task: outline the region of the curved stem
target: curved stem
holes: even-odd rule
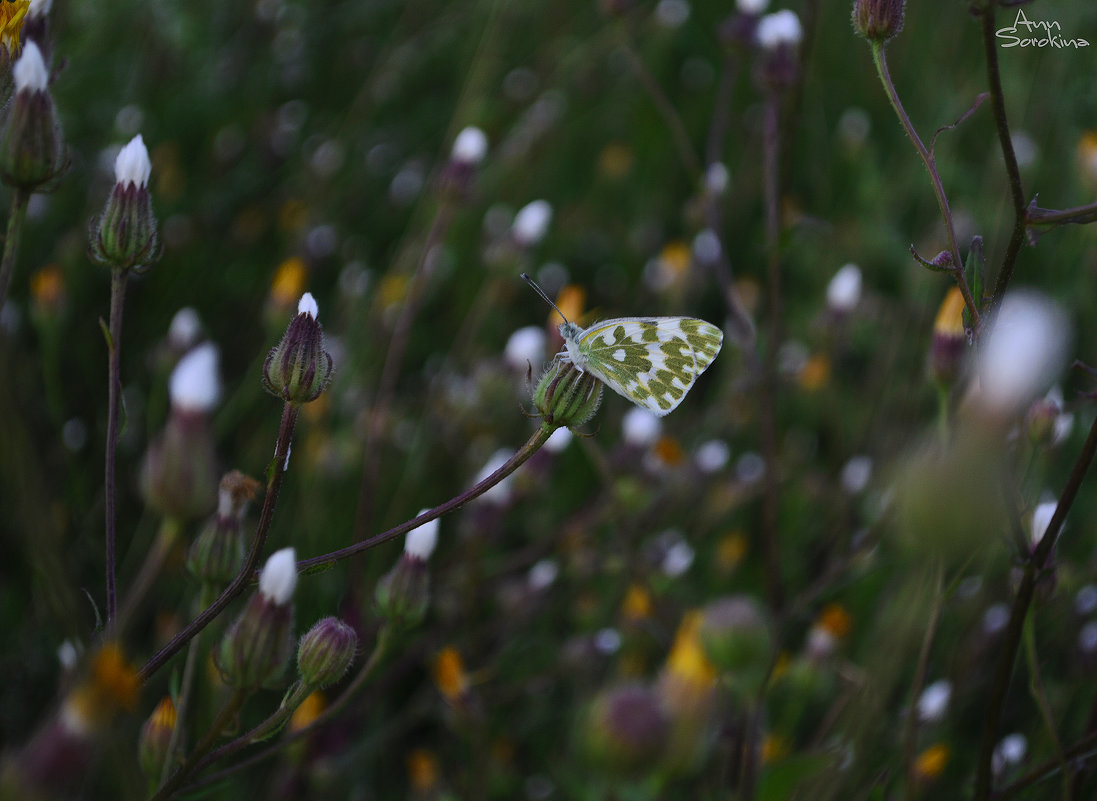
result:
[[[932,154],[925,146],[917,133],[898,96],[887,66],[884,44],[875,41],[872,45],[873,59],[886,94],[904,129],[914,146],[930,177],[938,204],[945,226],[949,250],[953,261],[952,274],[970,312],[973,323],[977,328],[980,320],[979,311],[963,273],[963,263],[960,256],[955,235],[953,219],[945,191]]]
[[[9,214],[7,229],[4,241],[2,261],[0,259],[0,307],[3,307],[11,277],[14,271],[22,227],[25,217],[30,194],[24,190],[17,188],[13,192],[12,202]]]
[[[1072,505],[1097,450],[1097,420],[1095,420],[1067,481],[1044,535],[1026,563],[1005,631],[998,664],[992,682],[977,759],[973,801],[988,801],[992,787],[992,759],[1004,703],[1021,639],[1025,620],[1033,597],[1037,579],[1047,563],[1056,542],[1066,515]]]
[[[459,508],[483,494],[512,473],[533,455],[547,440],[553,431],[542,425],[507,462],[483,480],[467,491],[444,503],[422,514],[386,531],[342,549],[319,556],[297,561],[298,573],[319,572],[340,560],[368,550]]]
[[[111,279],[110,314],[108,330],[108,403],[105,455],[105,559],[107,608],[106,623],[108,630],[113,628],[117,612],[116,569],[115,543],[116,539],[115,512],[115,474],[121,388],[120,369],[120,353],[125,287],[129,271],[113,268]]]
[[[1011,280],[1016,260],[1024,241],[1026,224],[1026,206],[1022,184],[1005,110],[1004,94],[1001,83],[998,61],[995,27],[995,3],[987,3],[978,11],[986,60],[988,87],[996,129],[1006,169],[1015,218],[1013,228],[996,282],[991,301],[992,306],[1000,302]]]
[[[283,408],[283,413],[274,457],[268,468],[268,483],[262,511],[245,564],[233,580],[209,607],[200,614],[144,665],[138,673],[139,680],[143,683],[214,619],[248,586],[255,571],[272,522],[274,510],[284,474],[288,466],[287,459],[299,408],[287,402]]]

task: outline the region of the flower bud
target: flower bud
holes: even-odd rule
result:
[[[967,338],[963,323],[963,312],[965,304],[961,291],[956,287],[951,287],[941,305],[934,325],[929,364],[929,374],[934,383],[943,387],[951,386],[962,372],[967,349]]]
[[[139,762],[147,778],[153,781],[158,781],[162,773],[164,765],[169,756],[169,749],[173,732],[177,722],[177,712],[171,697],[165,696],[160,702],[143,725],[139,736],[138,747]]]
[[[271,554],[260,574],[260,590],[248,602],[245,608],[226,633],[221,643],[219,654],[219,666],[227,682],[237,687],[254,689],[274,682],[279,679],[293,652],[292,626],[293,610],[291,601],[297,578],[294,548],[286,548]]]
[[[28,42],[22,55],[12,68],[15,90],[14,97],[6,109],[0,131],[0,176],[6,184],[31,192],[62,174],[67,167],[64,144],[53,101],[48,89],[48,75],[41,52],[35,42]]]
[[[393,569],[379,581],[375,591],[375,599],[380,612],[393,624],[403,628],[412,628],[422,621],[429,606],[430,597],[429,578],[427,562],[436,544],[439,521],[433,520],[407,533],[404,552]]]
[[[543,373],[533,394],[533,401],[543,420],[543,425],[549,429],[579,426],[590,420],[596,412],[601,402],[603,384],[588,372],[581,371],[572,363],[557,359]]]
[[[641,770],[654,764],[665,748],[670,729],[669,720],[656,695],[650,688],[640,685],[625,685],[601,692],[592,705],[587,720],[585,742],[588,753],[592,759],[613,769],[627,772]]]
[[[142,467],[140,483],[146,503],[161,514],[182,519],[191,519],[207,514],[215,502],[218,471],[212,434],[207,424],[207,414],[217,402],[220,394],[220,384],[217,374],[218,353],[216,347],[207,343],[191,350],[176,366],[170,379],[171,412],[162,435],[150,444]]]
[[[853,0],[852,23],[857,33],[871,42],[884,42],[892,38],[902,30],[904,19],[904,10],[905,0]]]
[[[30,0],[29,6],[23,29],[23,37],[25,41],[32,41],[40,47],[44,60],[49,61],[51,49],[49,14],[52,7],[53,0]]]
[[[542,240],[546,234],[553,215],[553,208],[547,201],[540,199],[531,202],[519,210],[514,217],[511,229],[511,235],[515,243],[526,248],[534,246]]]
[[[770,92],[778,92],[786,90],[795,85],[799,70],[798,48],[803,37],[802,27],[798,16],[791,10],[785,9],[760,17],[755,30],[755,40],[762,52],[756,66],[756,79],[763,89]]]
[[[292,320],[279,344],[269,353],[263,368],[263,386],[270,393],[290,403],[301,404],[315,400],[331,382],[333,375],[333,364],[331,355],[323,349],[322,329],[317,320],[317,304],[310,293],[305,293],[300,299],[297,316]]]
[[[703,609],[698,634],[706,655],[715,666],[724,672],[734,688],[745,694],[755,692],[764,680],[769,667],[773,643],[769,623],[763,610],[754,599],[746,596],[731,596],[712,602]]]
[[[313,688],[321,689],[337,682],[344,676],[353,662],[357,647],[357,636],[354,629],[334,616],[319,620],[301,639],[297,654],[298,668],[303,682]]]
[[[153,214],[148,186],[151,165],[142,136],[139,134],[120,150],[115,163],[115,184],[100,217],[92,222],[89,232],[90,243],[89,252],[92,259],[113,269],[143,271],[159,259],[162,249],[157,230],[158,224]]]
[[[246,556],[246,536],[242,524],[248,502],[254,498],[260,486],[258,482],[238,471],[232,471],[223,477],[220,486],[217,513],[206,525],[190,547],[187,556],[187,568],[197,579],[213,585],[224,585],[231,581],[243,566]]]
[[[486,156],[488,148],[488,138],[482,130],[474,126],[468,126],[460,131],[454,141],[449,161],[441,174],[441,186],[454,194],[457,199],[466,199],[470,194],[474,176],[480,164]]]

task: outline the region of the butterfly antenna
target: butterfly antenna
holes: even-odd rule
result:
[[[521,278],[527,282],[533,290],[555,310],[566,323],[569,321],[563,314],[558,307],[541,287],[526,273],[520,273]]]

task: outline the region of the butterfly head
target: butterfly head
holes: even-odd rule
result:
[[[582,328],[574,322],[566,321],[558,326],[558,330],[565,342],[572,342],[576,340],[582,332]]]

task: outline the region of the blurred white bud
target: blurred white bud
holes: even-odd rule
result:
[[[277,551],[269,557],[260,573],[259,582],[260,593],[277,606],[284,606],[291,599],[297,583],[295,548],[289,547]]]
[[[756,40],[761,47],[768,50],[776,49],[782,45],[797,46],[802,39],[802,29],[799,17],[792,11],[786,9],[761,17],[756,28]]]
[[[555,582],[559,572],[559,568],[556,562],[551,559],[542,559],[533,565],[529,571],[528,576],[528,584],[531,590],[538,591],[545,589]]]
[[[850,263],[840,268],[832,278],[828,285],[826,293],[828,307],[835,313],[848,313],[856,307],[860,300],[862,288],[862,274],[860,269],[857,265]]]
[[[992,413],[1010,415],[1026,407],[1039,394],[1045,391],[1064,366],[1068,351],[1069,329],[1065,313],[1059,305],[1042,295],[1029,291],[1018,291],[1005,296],[994,320],[989,335],[983,343],[978,356],[979,389],[977,399]]]
[[[488,148],[488,138],[480,128],[469,126],[460,131],[454,141],[451,153],[452,160],[459,163],[473,166],[482,162],[486,155]]]
[[[546,200],[535,200],[520,209],[515,216],[511,228],[511,232],[514,239],[520,246],[527,247],[535,245],[542,240],[547,231],[553,215],[552,206]]]
[[[504,352],[504,359],[508,366],[518,370],[526,370],[531,364],[535,369],[543,363],[547,336],[543,328],[539,326],[525,326],[512,333],[506,344]]]
[[[202,330],[200,318],[195,309],[191,307],[184,307],[175,314],[170,324],[168,334],[168,340],[171,346],[181,351],[188,349],[196,342]]]
[[[992,771],[997,774],[1003,772],[1007,767],[1021,762],[1025,757],[1027,750],[1027,739],[1022,733],[1013,733],[1002,738],[995,747],[992,757]]]
[[[217,347],[211,343],[205,343],[194,348],[182,357],[172,372],[169,383],[169,391],[172,407],[177,410],[204,413],[212,409],[220,397],[220,382],[218,374],[219,353]]]
[[[704,182],[706,190],[712,194],[717,195],[721,195],[725,193],[730,183],[730,172],[725,164],[718,162],[710,163],[705,171]]]
[[[40,49],[33,41],[28,41],[23,48],[23,52],[12,68],[12,74],[16,92],[38,92],[46,90],[48,83],[48,75]]]
[[[738,11],[742,13],[756,16],[765,11],[769,4],[769,0],[737,0],[736,5]]]
[[[505,504],[511,496],[513,473],[480,496],[480,500],[493,504]],[[473,484],[478,484],[504,465],[515,453],[508,449],[500,449],[494,453],[476,476]]]
[[[1032,515],[1031,528],[1031,541],[1034,546],[1040,542],[1047,530],[1058,504],[1056,501],[1046,501],[1038,504],[1034,510]]]
[[[730,457],[730,448],[724,440],[713,439],[702,443],[698,448],[695,455],[695,463],[702,472],[711,473],[720,470],[726,466]]]
[[[624,441],[631,446],[644,447],[654,444],[662,432],[662,423],[658,417],[648,410],[633,406],[625,415],[622,421],[622,433]]]
[[[950,702],[952,690],[952,684],[947,679],[941,679],[927,686],[923,691],[917,702],[918,719],[923,722],[938,722],[943,718]]]
[[[872,458],[860,454],[849,459],[841,471],[841,486],[848,494],[855,495],[864,490],[871,478],[873,465]]]
[[[572,440],[573,436],[570,430],[566,427],[560,427],[553,432],[543,446],[546,451],[552,453],[558,453],[564,450],[569,445]]]
[[[437,543],[440,524],[439,519],[434,519],[408,532],[405,541],[405,554],[426,561],[432,555]],[[417,517],[423,514],[430,509],[423,509],[418,512]]]
[[[47,15],[52,8],[53,0],[30,0],[30,3],[28,11],[28,16],[33,17],[39,17]]]

